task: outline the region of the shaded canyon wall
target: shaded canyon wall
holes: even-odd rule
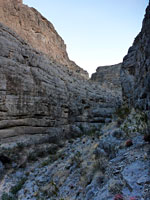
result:
[[[121,70],[121,79],[123,95],[124,102],[128,104],[130,107],[134,107],[143,110],[148,113],[150,112],[150,3],[149,1],[149,6],[147,7],[146,12],[141,31],[135,39],[132,47],[130,47],[128,53],[124,58]]]

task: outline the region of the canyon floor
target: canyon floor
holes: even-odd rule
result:
[[[139,124],[139,120],[141,120],[141,113],[137,115],[134,112],[130,115],[134,116],[134,120],[130,121],[131,116],[126,119],[124,123],[118,125],[119,121],[115,121],[103,126],[99,131],[92,131],[79,137],[66,140],[62,142],[51,144],[45,144],[42,148],[48,149],[45,155],[40,155],[40,150],[35,152],[30,151],[28,158],[24,159],[16,166],[15,161],[10,164],[6,159],[6,166],[5,170],[1,167],[0,169],[3,174],[2,180],[0,184],[0,194],[2,194],[2,200],[14,199],[25,200],[55,200],[103,200],[122,199],[127,200],[131,199],[144,200],[150,200],[150,152],[149,143],[143,139],[144,135],[141,133],[144,127],[144,122]],[[15,149],[19,149],[20,156],[24,156],[26,147],[18,143]],[[128,131],[133,133],[129,135],[124,132],[127,125],[130,127]]]

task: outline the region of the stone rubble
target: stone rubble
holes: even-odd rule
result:
[[[112,200],[116,194],[121,194],[128,199],[130,197],[134,197],[139,200],[150,200],[150,162],[149,153],[150,155],[149,143],[144,141],[142,134],[137,132],[130,137],[134,144],[130,147],[125,147],[125,142],[128,137],[124,132],[113,123],[111,123],[111,127],[105,127],[103,132],[99,131],[98,137],[91,135],[84,135],[75,139],[66,140],[61,148],[43,158],[38,159],[36,162],[32,161],[28,162],[26,167],[22,168],[14,168],[10,173],[6,174],[3,180],[3,184],[0,184],[0,192],[5,191],[13,191],[12,187],[16,185],[24,178],[25,182],[17,193],[17,198],[20,200],[28,200],[26,199],[35,200],[40,199],[51,200],[55,199],[74,200],[108,200]]]

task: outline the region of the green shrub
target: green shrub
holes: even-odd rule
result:
[[[41,167],[43,167],[48,165],[53,162],[52,161],[50,158],[45,160],[41,163]]]
[[[36,153],[32,152],[30,152],[28,156],[28,160],[31,161],[36,161],[37,160],[37,156]]]
[[[24,144],[19,142],[17,143],[17,147],[20,151],[23,150],[24,146]]]
[[[26,181],[27,179],[26,178],[22,178],[16,185],[11,188],[10,192],[15,195],[19,192],[18,191],[22,189],[22,187]]]
[[[16,200],[18,199],[14,197],[9,195],[10,194],[4,193],[3,193],[1,198],[3,199],[1,200]]]
[[[74,156],[73,156],[71,160],[72,160],[72,164],[76,164],[77,167],[80,167],[81,161],[81,153],[78,151],[77,151]]]
[[[115,115],[121,119],[125,119],[130,113],[131,111],[128,106],[123,106],[119,108],[118,108],[115,113]]]
[[[127,135],[128,136],[133,133],[140,132],[138,133],[145,134],[147,132],[148,128],[148,121],[146,113],[139,110],[132,109],[131,113],[128,116],[121,125],[120,127]]]
[[[51,181],[51,185],[53,186],[53,190],[52,191],[53,195],[58,196],[59,189],[53,181]]]

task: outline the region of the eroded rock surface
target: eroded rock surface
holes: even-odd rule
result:
[[[107,66],[101,66],[96,69],[96,73],[93,73],[91,77],[91,80],[97,82],[97,84],[99,84],[107,88],[110,88],[112,90],[118,90],[119,93],[119,90],[121,94],[121,86],[120,75],[121,63],[119,64]]]
[[[87,124],[91,124],[94,126],[102,123],[111,121],[112,114],[114,113],[115,109],[120,103],[120,97],[116,98],[116,94],[106,90],[81,78],[77,73],[62,66],[54,65],[47,57],[35,50],[8,28],[0,24],[0,83],[0,137],[2,141],[8,138],[16,137],[26,135],[42,134],[45,133],[46,137],[49,135],[54,136],[52,135],[63,137],[71,132],[80,132],[75,130],[82,124],[85,129],[89,129]],[[30,137],[25,136],[25,139]]]
[[[116,124],[112,123],[101,130],[98,135],[85,135],[76,139],[72,139],[64,142],[64,145],[56,151],[51,152],[44,158],[28,163],[26,167],[19,169],[15,168],[3,178],[3,184],[0,184],[0,192],[5,191],[3,195],[15,196],[16,194],[19,200],[33,199],[31,200],[44,199],[49,200],[53,199],[76,200],[113,200],[119,196],[124,200],[150,200],[150,172],[149,167],[150,163],[149,152],[149,143],[144,141],[141,133],[135,133],[129,138],[133,141],[133,145],[129,147],[126,146],[126,142],[129,136],[120,128],[116,128]],[[18,185],[20,186],[18,190]]]
[[[149,74],[149,67],[143,59],[149,60],[148,48],[149,36],[149,16],[148,7],[143,26],[142,31],[134,42],[136,49],[133,59],[140,59],[135,62],[139,66],[131,76],[132,67],[128,64],[132,62],[131,49],[128,51],[130,56],[125,57],[121,74],[123,89],[124,101],[131,106],[140,107],[142,111],[127,107],[116,110],[121,102],[120,92],[113,87],[112,90],[93,81],[87,81],[75,70],[59,65],[39,51],[34,49],[30,46],[14,32],[2,24],[0,24],[0,198],[4,199],[35,200],[41,199],[48,200],[56,199],[64,200],[150,200],[150,153],[149,140],[145,140],[144,136],[147,125],[147,119],[145,113],[149,104],[149,82],[147,82]],[[146,95],[142,102],[138,95],[142,89],[142,85],[146,90]],[[117,120],[112,122],[112,114],[118,115]],[[143,51],[139,50],[141,42],[144,42]],[[139,85],[136,85],[135,80],[138,80]],[[139,57],[134,57],[136,53]]]
[[[133,46],[129,49],[128,53],[124,58],[121,70],[121,79],[123,91],[123,97],[125,102],[130,105],[143,110],[148,111],[150,110],[150,14],[149,9],[150,11],[150,5],[146,8],[146,12],[145,17],[143,21],[143,25],[141,31],[134,41]]]
[[[34,48],[42,52],[48,56],[54,63],[57,63],[66,66],[75,71],[85,78],[87,79],[88,77],[88,73],[78,66],[72,61],[69,60],[68,55],[66,51],[66,45],[65,45],[63,40],[58,34],[55,29],[53,25],[35,9],[27,6],[23,4],[21,0],[0,0],[0,21],[12,29]]]
[[[23,173],[17,169],[26,167],[31,162],[30,168],[35,161],[50,154],[54,154],[52,160],[59,162],[60,154],[56,157],[56,152],[65,145],[64,139],[77,137],[87,134],[89,135],[98,134],[102,124],[111,122],[113,114],[121,102],[120,95],[110,91],[85,79],[76,72],[58,64],[54,64],[48,57],[34,49],[30,46],[14,32],[4,25],[0,24],[0,112],[0,158],[1,162],[0,171],[7,175],[1,178],[0,187],[0,194],[4,197],[8,196],[3,191],[10,193],[20,199],[34,199],[33,194],[39,187],[34,183],[34,188],[31,192],[33,184],[30,180],[27,184],[27,188],[30,187],[29,195],[23,188],[23,193],[18,193],[26,182],[27,178],[24,172],[28,173],[25,169]],[[11,182],[7,176],[13,169],[17,173]],[[47,178],[37,173],[37,181],[50,180],[47,175]],[[78,150],[72,154],[75,160],[75,165],[78,164]],[[46,190],[48,182],[43,183],[42,191]],[[18,182],[17,190],[11,186]],[[54,182],[51,179],[52,186],[57,190]],[[77,172],[75,170],[71,177],[75,177]],[[63,179],[67,177],[68,171],[65,177],[63,173]],[[42,192],[39,198],[44,197]],[[66,148],[70,148],[67,144]],[[76,190],[74,195],[76,197]],[[91,140],[89,144],[93,142]]]

